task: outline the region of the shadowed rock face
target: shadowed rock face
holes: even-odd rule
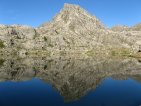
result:
[[[67,52],[76,53],[84,53],[88,51],[93,51],[99,53],[103,53],[114,50],[117,50],[117,52],[124,52],[125,50],[130,53],[139,51],[140,50],[141,40],[141,24],[134,25],[133,27],[124,26],[118,25],[111,28],[105,27],[104,26],[96,16],[90,14],[78,5],[64,4],[64,9],[61,9],[59,14],[57,14],[50,22],[46,22],[43,24],[39,26],[41,27],[33,28],[28,26],[14,25],[10,26],[6,25],[0,25],[0,40],[1,44],[0,48],[11,49],[13,49],[18,52],[19,55],[28,51],[35,49],[43,50],[47,50],[53,54],[54,53],[63,51]],[[9,50],[10,54],[13,51]]]
[[[52,84],[52,87],[58,92],[60,92],[60,95],[65,98],[64,99],[65,102],[78,100],[83,97],[89,92],[96,89],[98,85],[99,87],[101,82],[104,82],[105,77],[106,78],[112,78],[118,80],[126,80],[130,78],[136,81],[141,83],[141,64],[138,60],[130,58],[128,59],[112,59],[84,58],[75,58],[65,57],[61,57],[59,58],[54,59],[48,58],[26,58],[21,60],[19,59],[8,59],[4,61],[3,59],[2,63],[3,62],[0,67],[0,80],[1,82],[6,81],[15,81],[13,82],[22,81],[27,81],[33,78],[38,78],[46,83]]]

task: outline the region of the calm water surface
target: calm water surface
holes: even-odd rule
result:
[[[102,60],[97,60],[99,61],[87,59],[86,60],[80,59],[63,59],[59,60],[41,59],[26,59],[21,61],[13,60],[6,60],[0,68],[0,106],[137,106],[141,105],[141,64],[135,59],[130,59]]]

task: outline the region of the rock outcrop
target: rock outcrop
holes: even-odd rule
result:
[[[40,27],[34,28],[28,26],[14,25],[10,26],[6,25],[0,25],[0,45],[1,51],[4,50],[10,51],[10,49],[14,49],[11,51],[13,51],[18,54],[22,54],[24,49],[25,53],[28,52],[35,50],[48,50],[46,51],[52,54],[63,52],[68,53],[86,53],[89,51],[91,51],[95,53],[108,53],[112,51],[115,51],[121,53],[126,51],[130,54],[131,53],[135,53],[141,50],[140,46],[141,44],[141,23],[133,26],[131,27],[118,25],[111,28],[105,27],[104,28],[104,24],[100,22],[100,20],[96,18],[96,16],[90,14],[78,5],[64,4],[64,9],[61,9],[60,13],[55,15],[57,16],[51,19],[53,20],[49,22],[45,22],[44,24],[40,25]]]
[[[65,102],[78,100],[83,97],[89,92],[96,89],[99,85],[100,87],[100,83],[105,81],[103,80],[106,78],[112,78],[118,80],[116,81],[125,80],[131,78],[136,81],[141,83],[141,65],[140,61],[131,58],[119,59],[111,59],[93,58],[93,59],[89,57],[78,57],[80,58],[72,57],[74,58],[66,57],[63,56],[55,59],[50,57],[51,58],[36,58],[14,59],[0,60],[0,82],[7,81],[12,81],[16,82],[21,81],[27,81],[33,78],[38,78],[45,83],[53,84],[52,85],[53,89],[56,89],[57,92],[60,92],[60,95],[65,98],[64,99]]]

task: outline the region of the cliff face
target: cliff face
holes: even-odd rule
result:
[[[51,58],[32,58],[18,59],[14,59],[0,60],[0,82],[7,81],[15,81],[13,82],[22,81],[27,81],[33,78],[38,78],[45,83],[53,84],[52,85],[52,87],[58,92],[60,92],[60,95],[65,98],[64,99],[65,102],[78,100],[86,95],[89,91],[94,90],[99,86],[101,82],[103,82],[105,78],[112,78],[118,80],[126,80],[130,78],[131,78],[136,81],[141,82],[141,64],[138,60],[130,58],[128,59],[111,59],[93,58],[95,59],[83,57],[76,58],[64,57],[60,57],[55,59]]]
[[[136,52],[140,50],[141,40],[141,24],[134,25],[133,27],[123,26],[118,25],[111,28],[105,27],[104,26],[97,17],[90,14],[82,8],[80,8],[80,6],[68,4],[64,4],[64,9],[61,9],[60,13],[56,15],[57,16],[53,18],[51,22],[46,22],[39,27],[35,28],[32,28],[28,26],[14,25],[10,26],[6,25],[0,25],[0,48],[9,49],[14,49],[15,51],[19,51],[19,54],[28,51],[35,49],[42,50],[47,50],[50,52],[54,53],[63,51],[68,52],[74,53],[76,52],[80,53],[84,52],[93,51],[99,53],[103,53],[108,52],[113,50],[117,50],[117,52],[123,52],[124,49],[130,53]]]

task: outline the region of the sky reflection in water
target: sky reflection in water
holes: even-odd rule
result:
[[[108,78],[104,80],[104,83],[101,83],[99,87],[96,88],[96,90],[90,91],[87,96],[86,94],[84,97],[77,101],[68,102],[64,102],[63,97],[60,97],[60,94],[54,89],[52,89],[52,85],[50,84],[46,84],[42,81],[39,80],[41,79],[34,79],[27,81],[14,82],[10,81],[4,82],[0,82],[0,106],[57,106],[55,105],[64,106],[79,106],[77,105],[84,106],[130,106],[139,106],[141,103],[141,84],[131,79],[118,81],[111,79],[113,78]]]

